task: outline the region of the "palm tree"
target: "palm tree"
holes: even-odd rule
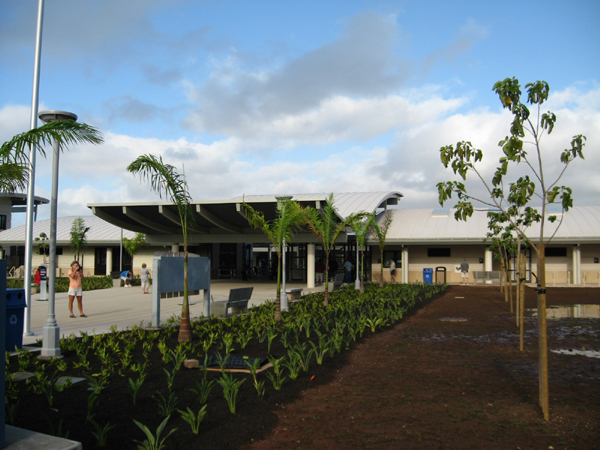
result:
[[[86,235],[90,228],[85,226],[84,218],[79,217],[73,220],[70,232],[70,245],[71,249],[74,253],[74,259],[80,262],[80,255],[86,245],[87,241]],[[83,266],[83,260],[80,265]]]
[[[361,251],[360,284],[360,292],[364,294],[364,253],[366,237],[370,230],[370,228],[375,217],[374,213],[369,214],[367,213],[358,213],[355,215],[349,217],[348,224],[352,229],[356,236],[357,243]]]
[[[296,202],[289,199],[283,199],[278,201],[276,210],[277,216],[274,220],[269,221],[265,218],[263,213],[256,210],[244,201],[243,204],[247,220],[252,227],[262,229],[276,250],[278,257],[277,280],[275,320],[281,320],[281,259],[284,243],[290,241],[293,235],[295,228],[303,223],[304,219],[304,213],[300,205]]]
[[[352,220],[352,215],[343,221],[338,214],[334,206],[334,195],[331,193],[322,211],[308,206],[304,211],[306,215],[306,222],[310,230],[314,233],[321,244],[325,253],[327,263],[328,262],[330,253],[340,232],[348,225],[349,220]],[[324,306],[328,306],[328,284],[329,280],[328,267],[326,263],[325,274]]]
[[[30,166],[28,154],[28,149],[32,147],[37,149],[45,157],[45,153],[42,147],[57,142],[62,149],[71,144],[84,143],[101,144],[103,140],[101,133],[95,128],[89,125],[68,120],[60,120],[48,123],[15,136],[0,147],[0,192],[9,193],[26,190],[27,186]]]
[[[177,206],[182,229],[184,252],[184,292],[180,328],[178,338],[179,342],[190,341],[192,336],[189,312],[188,287],[188,258],[187,235],[188,227],[193,226],[194,222],[193,212],[190,206],[191,199],[185,177],[177,172],[175,167],[164,163],[161,156],[157,157],[153,155],[142,155],[132,162],[126,169],[133,174],[139,174],[141,178],[149,181],[152,189],[162,198],[163,194],[171,200]]]
[[[145,233],[137,233],[133,239],[129,239],[125,237],[123,239],[123,246],[127,253],[131,256],[132,260],[132,268],[133,266],[134,256],[141,248],[150,246],[145,242]]]
[[[371,234],[377,242],[379,247],[381,256],[380,279],[380,287],[383,287],[384,283],[383,278],[384,252],[385,244],[387,233],[392,222],[392,216],[388,209],[383,214],[382,219],[378,222],[374,220],[371,221]]]

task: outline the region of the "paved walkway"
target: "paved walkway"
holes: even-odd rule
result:
[[[104,333],[109,331],[112,325],[116,325],[119,330],[130,328],[134,325],[147,324],[151,321],[151,309],[152,295],[142,294],[142,290],[140,286],[128,288],[123,287],[90,291],[83,291],[83,309],[88,318],[80,318],[75,299],[74,306],[75,318],[69,318],[68,293],[56,293],[55,298],[56,319],[60,329],[60,336],[79,335],[82,330],[89,333]],[[261,304],[268,300],[274,300],[276,296],[276,284],[271,282],[211,280],[211,294],[214,301],[227,300],[229,294],[229,290],[233,288],[254,286],[253,294],[248,306],[250,307]],[[48,313],[48,301],[39,301],[40,294],[32,295],[32,304],[30,330],[34,336],[24,336],[23,345],[30,345],[42,338],[42,332]],[[180,314],[182,297],[166,298],[161,301],[161,322],[165,323],[169,317]],[[189,301],[196,304],[190,306],[191,317],[199,317],[202,313],[202,294],[190,297]],[[320,286],[313,289],[307,289],[304,283],[288,283],[286,289],[303,288],[303,293],[323,291],[324,287]]]

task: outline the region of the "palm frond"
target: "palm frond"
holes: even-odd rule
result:
[[[45,156],[45,153],[42,147],[49,146],[56,142],[63,148],[67,147],[72,144],[80,144],[84,143],[99,144],[103,142],[102,136],[98,129],[89,125],[68,120],[60,120],[48,123],[15,136],[10,140],[4,143],[0,149],[0,157],[5,158],[10,158],[17,162],[23,162],[28,160],[28,153],[31,146],[37,148],[40,153]]]
[[[0,158],[0,193],[11,193],[19,191],[25,191],[28,183],[28,165],[19,163],[6,161]]]

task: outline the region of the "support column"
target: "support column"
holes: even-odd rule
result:
[[[402,283],[409,283],[409,253],[408,248],[403,246],[402,249],[402,254],[401,258],[402,258],[401,262],[402,266]]]
[[[581,250],[579,244],[575,244],[573,248],[573,256],[572,254],[573,262],[572,260],[573,281],[572,279],[574,285],[581,285],[581,268],[580,270],[581,262]]]
[[[489,247],[488,246],[485,250],[484,257],[484,271],[488,271],[486,272],[492,271],[493,265],[493,254]],[[492,280],[486,280],[485,284],[492,284]]]
[[[113,262],[113,252],[111,247],[106,248],[106,274],[107,276],[111,275],[112,268]]]
[[[316,248],[315,244],[307,244],[307,288],[315,288],[315,248]]]

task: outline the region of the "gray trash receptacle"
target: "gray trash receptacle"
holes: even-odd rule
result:
[[[25,297],[25,289],[6,289],[6,318],[5,325],[6,351],[12,352],[15,351],[15,346],[18,350],[22,348],[24,319],[24,309],[27,307]]]
[[[424,284],[428,284],[432,285],[433,283],[433,268],[424,268],[423,271],[423,280]]]

